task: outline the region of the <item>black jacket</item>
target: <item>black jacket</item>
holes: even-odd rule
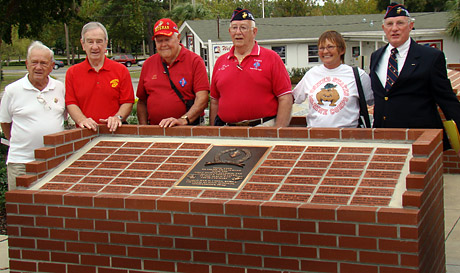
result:
[[[452,88],[450,81],[447,76],[446,62],[444,53],[436,49],[420,45],[411,39],[411,43],[404,66],[397,80],[387,93],[375,71],[377,63],[380,62],[382,54],[388,45],[381,48],[376,51],[371,55],[370,72],[371,82],[375,100],[374,115],[374,127],[379,128],[443,128],[442,122],[438,110],[437,105],[441,108],[447,119],[454,119],[456,123],[460,126],[460,104]],[[449,148],[448,142],[444,141],[445,148]],[[387,66],[387,60],[385,60],[383,65]]]

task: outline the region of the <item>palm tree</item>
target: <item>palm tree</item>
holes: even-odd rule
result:
[[[172,10],[170,14],[175,23],[179,26],[185,21],[187,20],[202,19],[209,19],[210,17],[210,11],[208,10],[201,4],[183,3],[184,4],[179,4],[175,6]]]
[[[459,40],[460,38],[460,0],[450,0],[448,3],[448,8],[450,12],[450,14],[447,27],[446,26],[446,31],[449,36],[450,36],[455,40]]]

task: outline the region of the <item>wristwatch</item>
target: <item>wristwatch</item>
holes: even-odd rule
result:
[[[123,116],[119,115],[115,116],[119,119],[120,119],[121,122],[123,120]]]
[[[187,123],[187,125],[190,124],[190,121],[187,115],[183,115],[181,118],[181,119],[185,119]]]

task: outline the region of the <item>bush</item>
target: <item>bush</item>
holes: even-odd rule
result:
[[[2,66],[18,66],[25,67],[25,60],[23,61],[13,61],[9,62],[9,63],[8,65],[6,61],[4,61],[2,62]]]
[[[310,68],[311,67],[305,67],[303,68],[291,68],[291,69],[289,72],[288,70],[291,81],[291,84],[297,84],[303,77]]]
[[[135,125],[138,124],[137,111],[137,97],[136,100],[133,106],[132,110],[130,114],[126,119],[126,122],[129,124]]]

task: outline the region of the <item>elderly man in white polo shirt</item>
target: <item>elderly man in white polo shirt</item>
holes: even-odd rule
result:
[[[54,65],[54,52],[40,42],[36,41],[29,46],[27,54],[26,65],[28,72],[24,77],[6,86],[0,105],[0,123],[5,136],[10,142],[10,146],[8,154],[7,163],[8,180],[9,190],[16,189],[16,177],[25,174],[25,164],[34,160],[34,150],[44,146],[43,136],[64,130],[64,121],[66,116],[65,105],[65,89],[63,83],[49,77]]]

